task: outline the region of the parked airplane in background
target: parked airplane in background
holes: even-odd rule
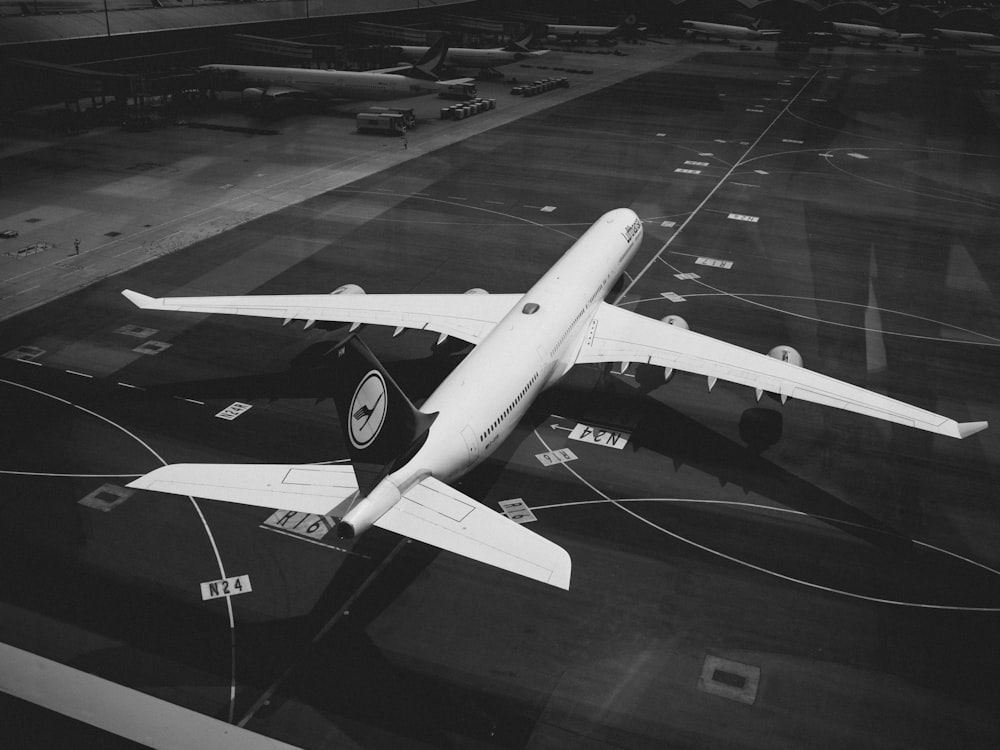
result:
[[[993,33],[936,28],[932,30],[934,38],[939,42],[975,49],[983,47],[991,51],[995,50],[997,45],[1000,45],[1000,37]]]
[[[682,317],[653,319],[605,302],[641,245],[644,226],[632,209],[618,208],[600,217],[526,294],[365,294],[358,286],[327,294],[153,298],[127,289],[122,293],[141,309],[241,315],[293,320],[350,322],[429,330],[471,342],[475,347],[417,410],[372,355],[355,339],[341,345],[342,357],[333,391],[353,465],[177,464],[160,468],[128,484],[134,488],[338,517],[337,533],[343,538],[356,537],[374,525],[560,588],[569,587],[571,564],[568,554],[561,548],[472,499],[448,484],[494,453],[540,393],[578,364],[643,362],[662,367],[667,380],[675,369],[706,376],[710,391],[719,378],[754,388],[758,399],[765,392],[822,404],[954,437],[963,438],[987,427],[987,422],[961,423],[801,367],[802,358],[793,348],[781,345],[765,355],[690,331]]]
[[[551,50],[530,50],[527,45],[531,43],[532,33],[519,40],[513,41],[504,47],[482,49],[450,47],[444,60],[444,65],[465,68],[478,68],[487,70],[547,54]],[[421,46],[394,46],[405,60],[414,61],[422,59],[428,52],[430,48]]]
[[[924,34],[916,33],[902,33],[895,29],[891,28],[867,24],[839,22],[829,22],[836,35],[847,41],[861,43],[867,42],[873,45],[884,42],[893,43],[916,41],[924,38]]]
[[[273,102],[288,99],[301,98],[357,100],[389,100],[436,93],[475,95],[476,89],[473,79],[467,78],[441,81],[434,72],[440,66],[448,51],[446,41],[442,39],[428,51],[417,64],[364,72],[242,65],[210,64],[199,68],[211,74],[213,87],[224,90],[241,91],[247,101]]]
[[[690,20],[686,20],[681,23],[681,29],[686,29],[687,35],[693,38],[699,35],[709,38],[717,38],[726,41],[732,40],[745,41],[758,41],[766,37],[780,34],[781,30],[759,30],[755,25],[751,27]]]
[[[645,27],[638,24],[637,19],[630,15],[622,24],[615,26],[556,24],[547,24],[544,28],[544,33],[549,40],[571,41],[575,42],[596,41],[600,44],[611,44],[615,37],[644,31]]]

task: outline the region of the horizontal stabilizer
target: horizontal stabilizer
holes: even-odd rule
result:
[[[358,490],[352,466],[348,465],[305,464],[299,465],[273,464],[174,464],[159,468],[129,483],[130,488],[237,503],[247,505],[319,515],[329,515]]]
[[[376,526],[489,565],[564,589],[570,588],[571,559],[563,548],[481,504],[441,481],[428,477],[406,491],[400,501],[375,522]]]

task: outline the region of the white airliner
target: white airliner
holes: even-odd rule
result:
[[[390,100],[436,93],[457,94],[474,97],[476,93],[474,79],[466,78],[443,81],[434,73],[447,53],[447,46],[443,39],[428,51],[417,64],[364,72],[244,65],[212,64],[199,68],[211,74],[213,87],[225,90],[242,91],[244,99],[250,101],[273,102],[286,99],[307,97],[326,100]]]
[[[709,38],[717,38],[725,40],[752,41],[758,41],[766,37],[780,34],[781,30],[760,30],[755,27],[747,27],[743,26],[690,20],[684,20],[680,27],[687,30],[687,35],[693,38],[699,35]]]
[[[1000,37],[992,33],[939,28],[931,30],[937,39],[951,44],[970,47],[976,49],[984,45],[989,51],[993,51],[1000,42]]]
[[[449,47],[443,63],[451,67],[489,69],[541,56],[550,53],[547,49],[531,50],[527,47],[533,35],[529,34],[521,39],[513,41],[504,47],[482,49]],[[405,61],[418,61],[429,52],[429,47],[404,45],[396,47]]]
[[[332,294],[152,298],[127,289],[122,293],[138,307],[151,310],[233,314],[291,320],[351,322],[433,331],[469,342],[476,346],[417,410],[372,355],[355,337],[342,345],[333,392],[353,465],[179,464],[162,467],[130,483],[129,487],[341,518],[336,531],[343,538],[355,537],[374,525],[558,587],[569,587],[571,564],[568,554],[560,547],[475,501],[448,484],[491,455],[511,432],[537,396],[578,363],[643,362],[664,368],[667,379],[675,369],[707,376],[709,391],[720,378],[781,397],[806,400],[961,439],[987,427],[987,422],[962,423],[801,367],[799,353],[785,345],[763,355],[689,330],[681,317],[653,319],[604,302],[642,244],[643,224],[633,211],[624,207],[604,214],[526,294],[366,294],[358,287],[343,287]]]
[[[874,45],[880,42],[906,42],[921,39],[925,35],[918,33],[901,33],[897,29],[867,24],[840,22],[830,22],[835,34],[850,42],[868,42]]]

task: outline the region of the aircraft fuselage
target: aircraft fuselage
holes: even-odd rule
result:
[[[438,93],[447,89],[446,82],[425,80],[387,73],[324,70],[262,66],[211,64],[200,68],[213,73],[213,85],[226,90],[240,91],[250,88],[258,88],[266,93],[270,90],[280,92],[278,96],[298,93],[321,99],[342,99],[387,100]]]
[[[447,483],[490,455],[506,438],[537,395],[571,369],[577,352],[590,330],[594,314],[641,245],[643,233],[641,221],[631,209],[617,209],[602,216],[527,293],[430,396],[420,410],[438,414],[425,443],[410,462],[389,477],[401,489],[429,474]]]

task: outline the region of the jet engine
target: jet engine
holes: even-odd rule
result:
[[[262,88],[251,87],[243,90],[242,95],[243,101],[249,103],[262,103],[265,97],[265,92]]]
[[[339,287],[330,293],[331,295],[342,294],[364,294],[366,293],[363,288],[356,284],[346,284]]]
[[[366,293],[363,288],[356,284],[345,284],[330,292],[331,295],[362,295]],[[320,322],[317,328],[325,330],[335,330],[342,327],[344,323],[336,322]],[[306,319],[303,330],[308,330],[318,322],[314,319]],[[360,327],[361,323],[352,323],[350,330],[352,332]],[[291,322],[292,318],[287,318],[282,325],[286,325]]]
[[[773,348],[768,352],[768,356],[788,363],[799,368],[803,366],[803,359],[800,353],[793,347],[786,345],[780,345]],[[788,397],[784,395],[780,395],[768,392],[768,394],[771,398],[784,404]],[[758,389],[757,394],[757,400],[759,401],[762,392]]]
[[[661,319],[661,322],[681,328],[685,330],[690,330],[688,324],[684,318],[678,315],[669,315]],[[665,383],[671,380],[675,372],[673,368],[663,368],[663,382]]]
[[[787,345],[780,345],[773,348],[768,352],[768,356],[788,363],[799,367],[803,367],[803,359],[800,353],[792,347]]]
[[[471,288],[464,292],[464,294],[469,295],[486,295],[490,293],[484,289],[476,287],[478,288]]]

